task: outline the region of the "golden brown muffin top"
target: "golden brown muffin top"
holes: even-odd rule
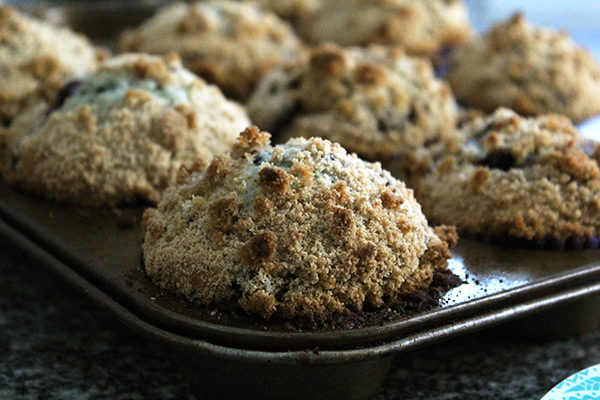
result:
[[[8,124],[26,105],[41,99],[47,99],[68,79],[81,76],[95,69],[99,59],[106,55],[94,49],[90,42],[82,36],[78,35],[67,29],[56,27],[47,23],[26,16],[7,6],[0,5],[0,88],[0,122]]]
[[[179,53],[185,66],[208,81],[216,84],[228,95],[240,100],[245,99],[258,80],[269,70],[299,57],[303,49],[302,44],[288,24],[280,19],[273,13],[252,2],[218,1],[188,3],[178,2],[168,5],[136,29],[126,32],[121,38],[119,48],[123,51],[141,51],[153,54]]]
[[[565,33],[546,28],[532,26],[521,14],[517,14],[507,21],[496,25],[480,39],[476,40],[460,49],[454,57],[448,78],[458,99],[474,107],[490,112],[499,107],[510,107],[521,114],[534,116],[549,113],[561,113],[578,122],[600,113],[600,98],[597,94],[600,90],[600,65],[587,50],[579,46]]]
[[[399,296],[428,286],[434,273],[444,268],[449,257],[448,243],[439,236],[447,237],[447,229],[436,231],[429,227],[411,191],[376,164],[367,163],[348,153],[339,145],[318,138],[289,140],[285,145],[269,146],[269,134],[250,127],[239,138],[231,154],[215,157],[207,169],[183,174],[179,185],[167,190],[157,209],[147,209],[144,218],[144,260],[146,270],[155,283],[202,305],[213,306],[235,302],[247,311],[268,319],[273,315],[285,318],[313,315],[325,315],[346,310],[361,310],[365,304],[379,307]]]
[[[339,143],[349,150],[371,160],[385,158],[402,151],[407,147],[421,146],[425,143],[449,139],[455,135],[455,126],[458,114],[452,93],[446,84],[435,78],[429,61],[408,56],[399,48],[388,48],[380,46],[343,49],[335,45],[326,44],[312,50],[308,59],[271,72],[261,81],[248,103],[249,113],[254,123],[263,128],[288,137],[293,136],[320,136]]]
[[[42,102],[32,107],[18,117],[7,131],[0,133],[1,172],[6,180],[43,197],[85,205],[108,206],[139,201],[156,202],[167,185],[175,180],[177,172],[182,165],[203,162],[207,165],[214,155],[229,151],[239,131],[250,124],[242,107],[226,99],[216,87],[209,85],[182,67],[179,57],[172,55],[164,58],[139,54],[126,54],[108,60],[101,64],[96,72],[80,80],[71,81],[61,89],[50,103]]]
[[[317,0],[309,12],[300,13],[296,24],[299,34],[309,42],[316,43],[327,41],[334,42],[344,46],[365,46],[370,44],[397,45],[403,46],[409,54],[432,57],[439,51],[447,47],[463,43],[468,40],[472,32],[465,3],[461,0]]]
[[[439,157],[434,169],[415,185],[415,190],[427,216],[438,223],[454,224],[460,229],[477,233],[504,234],[519,238],[532,239],[554,238],[559,239],[597,237],[600,232],[600,158],[597,144],[584,141],[567,118],[559,115],[546,115],[535,118],[524,118],[507,109],[500,109],[487,118],[476,118],[464,127],[465,143],[456,153]]]

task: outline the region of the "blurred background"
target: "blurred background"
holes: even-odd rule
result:
[[[476,29],[483,32],[496,22],[507,19],[516,12],[523,12],[532,23],[567,31],[577,43],[588,49],[600,60],[600,0],[579,0],[575,1],[557,0],[465,0],[468,6],[472,22]],[[42,0],[4,0],[4,3],[18,6],[30,12],[34,11],[39,16],[57,23],[69,23],[76,30],[81,30],[97,38],[101,38],[105,33],[113,31],[112,27],[122,27],[125,22],[139,24],[151,15],[156,8],[170,0]],[[579,126],[582,134],[591,139],[600,140],[600,117],[596,117]],[[109,18],[102,18],[102,23],[97,25],[89,24],[89,14],[101,13],[106,14],[107,9],[116,12]],[[80,11],[68,17],[61,11],[54,7],[56,5],[68,5]]]
[[[555,0],[531,0],[527,1],[517,0],[466,0],[475,26],[479,31],[484,30],[495,22],[508,18],[512,14],[517,11],[523,12],[532,23],[568,31],[576,41],[589,49],[600,59],[600,0],[579,0],[575,1]]]
[[[493,23],[507,18],[516,11],[520,11],[526,14],[529,20],[537,24],[549,26],[555,28],[569,31],[576,41],[589,48],[600,59],[600,34],[598,34],[600,10],[600,0],[579,0],[575,1],[557,0],[465,0],[469,7],[474,26],[480,31],[484,30]],[[58,1],[46,0],[42,1],[30,0],[6,0],[5,3],[27,7],[34,6],[56,4],[76,4],[80,5],[91,4],[115,4],[122,8],[124,4],[131,7],[141,5],[145,7],[153,7],[170,1],[168,0],[129,0],[125,1],[113,0],[68,0]]]
[[[474,26],[480,31],[484,31],[495,22],[506,19],[517,11],[524,13],[532,23],[567,31],[577,43],[587,48],[600,60],[600,0],[579,0],[575,1],[555,0],[466,0]],[[596,140],[600,140],[600,116],[586,122],[579,127],[585,137]]]

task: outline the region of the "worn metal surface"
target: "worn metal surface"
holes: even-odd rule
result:
[[[565,326],[575,327],[578,332],[597,326],[598,315],[589,311],[599,309],[600,267],[597,251],[574,252],[504,249],[466,240],[456,248],[450,268],[467,282],[450,291],[437,309],[409,318],[397,320],[384,325],[344,331],[289,332],[275,327],[269,330],[245,317],[215,318],[211,313],[156,288],[143,273],[140,248],[140,209],[115,212],[52,204],[17,192],[0,183],[0,234],[39,259],[43,264],[100,304],[140,335],[172,347],[190,376],[189,382],[207,398],[235,398],[242,394],[249,398],[276,398],[283,388],[289,388],[289,398],[365,398],[377,391],[386,376],[392,357],[396,354],[529,315],[561,306],[561,313],[551,312],[542,317],[543,334],[550,336],[563,333]],[[539,334],[540,329],[528,319],[518,324],[519,329]]]
[[[518,306],[546,299],[556,305],[551,299],[564,292],[581,290],[588,285],[600,282],[600,252],[592,250],[580,252],[556,252],[539,250],[507,249],[463,239],[454,251],[449,268],[467,282],[446,294],[437,309],[409,318],[401,319],[379,326],[340,331],[291,332],[278,325],[265,325],[253,318],[242,316],[214,314],[211,309],[203,309],[180,299],[155,287],[143,271],[141,252],[140,210],[135,209],[122,211],[120,215],[110,211],[51,204],[0,185],[0,216],[77,273],[138,315],[148,321],[169,331],[190,337],[197,337],[218,344],[242,348],[278,350],[304,349],[317,346],[321,349],[342,349],[375,344],[433,329],[463,319],[479,317],[485,314],[510,310],[520,313]]]

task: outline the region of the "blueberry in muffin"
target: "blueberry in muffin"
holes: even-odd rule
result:
[[[92,74],[66,84],[50,102],[41,102],[24,111],[6,131],[0,132],[0,170],[5,180],[26,190],[50,199],[84,205],[111,206],[126,203],[158,201],[161,191],[174,181],[182,164],[208,163],[215,154],[227,152],[232,146],[239,131],[250,124],[243,108],[225,98],[217,88],[204,82],[182,67],[177,56],[160,57],[137,54],[127,54],[106,61]]]
[[[533,118],[524,118],[507,109],[499,109],[492,116],[475,118],[464,127],[464,143],[456,152],[436,157],[431,170],[414,184],[417,198],[430,221],[455,225],[459,230],[494,240],[517,239],[522,243],[557,248],[571,247],[578,249],[597,246],[600,233],[600,154],[597,144],[583,140],[566,116],[546,115]]]

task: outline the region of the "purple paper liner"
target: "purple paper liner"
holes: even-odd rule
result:
[[[477,233],[462,231],[460,236],[489,244],[505,247],[532,249],[539,249],[555,251],[581,251],[589,249],[598,249],[600,246],[600,237],[570,237],[566,239],[548,238],[536,238],[532,240],[514,237],[506,234],[497,234]]]

